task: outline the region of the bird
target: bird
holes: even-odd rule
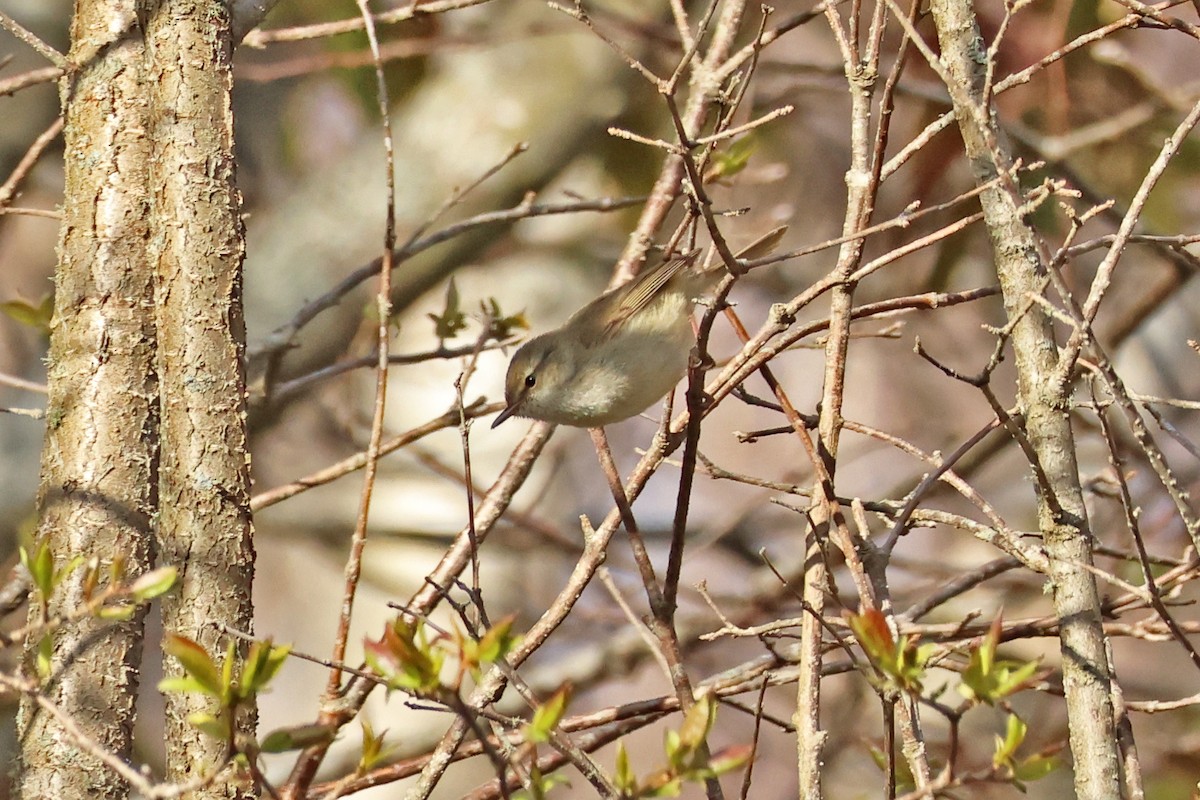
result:
[[[699,249],[663,261],[624,284],[597,297],[575,312],[561,327],[531,338],[514,353],[508,368],[505,383],[505,407],[493,423],[493,428],[514,416],[571,426],[591,428],[601,427],[632,417],[666,395],[685,375],[694,338],[691,316],[697,298],[715,286],[725,271],[720,265],[706,269],[695,267]]]

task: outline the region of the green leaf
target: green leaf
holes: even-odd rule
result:
[[[54,297],[52,293],[46,293],[36,306],[21,299],[7,301],[0,303],[0,312],[20,323],[34,328],[48,335],[53,314]]]
[[[96,611],[97,618],[112,621],[125,621],[133,617],[137,610],[136,606],[128,603],[118,602],[104,605]]]
[[[145,602],[162,595],[171,589],[177,578],[178,572],[175,566],[165,566],[144,573],[129,586],[129,592],[136,601]]]
[[[440,676],[445,655],[428,642],[423,622],[412,624],[398,617],[392,624],[386,627],[380,640],[365,640],[364,651],[368,665],[394,688],[417,694],[433,694],[441,688]]]
[[[973,659],[962,677],[962,683],[958,686],[959,691],[966,699],[993,705],[1014,693],[1028,687],[1035,679],[1035,675],[1040,665],[1039,660],[1023,663],[1004,661],[997,662],[994,669],[984,673]]]
[[[914,636],[903,636],[901,640],[901,646],[898,654],[897,679],[901,688],[910,692],[920,692],[928,661],[937,650],[937,645],[930,643],[922,645],[916,645]]]
[[[669,776],[664,774],[652,776],[646,788],[639,793],[638,797],[650,798],[669,797],[678,797],[682,791],[682,779],[677,776]]]
[[[880,748],[874,745],[868,744],[868,751],[872,760],[880,771],[886,770],[888,762],[886,753]]]
[[[38,676],[43,679],[48,679],[52,673],[53,640],[50,633],[45,633],[39,641],[36,656],[36,661],[35,666]]]
[[[440,341],[453,338],[467,326],[466,318],[460,309],[460,298],[453,276],[448,282],[444,309],[440,315],[430,314],[426,315],[435,323],[435,334]]]
[[[278,753],[301,749],[314,745],[330,743],[336,735],[336,728],[332,725],[310,724],[276,729],[267,734],[260,743],[260,751],[267,753]]]
[[[998,615],[979,645],[971,651],[969,664],[963,675],[958,690],[967,700],[994,705],[1005,698],[1029,686],[1033,681],[1039,666],[1039,661],[1021,662],[997,659],[996,654],[1002,629],[1002,618]]]
[[[714,153],[710,163],[705,172],[704,179],[706,183],[712,181],[721,181],[739,173],[747,166],[751,156],[756,148],[756,141],[751,134],[734,141],[725,149]]]
[[[873,665],[878,667],[882,664],[893,664],[895,660],[896,644],[883,614],[875,609],[869,609],[861,614],[849,616],[848,622],[860,645]]]
[[[239,696],[245,698],[249,697],[265,689],[286,660],[290,652],[290,646],[274,646],[271,639],[262,642],[257,641],[252,644],[249,650],[239,683]]]
[[[525,728],[525,737],[527,741],[538,743],[544,743],[550,740],[551,734],[560,721],[564,713],[572,692],[571,684],[564,684],[548,699],[537,708],[530,723]]]
[[[512,634],[512,627],[517,616],[513,614],[507,616],[487,630],[477,643],[476,652],[477,661],[481,664],[489,664],[494,663],[508,654],[519,640],[519,637]]]
[[[223,741],[228,741],[230,734],[229,725],[224,715],[218,716],[205,712],[195,712],[188,715],[187,720],[191,725],[208,735]]]
[[[366,719],[361,719],[362,733],[362,749],[358,766],[358,774],[365,774],[391,755],[391,748],[384,749],[384,742],[387,732],[386,728],[376,736],[372,727]]]
[[[1021,719],[1014,714],[1009,714],[1006,723],[1006,732],[1003,738],[995,737],[996,747],[993,756],[993,764],[998,768],[1004,766],[1012,767],[1016,763],[1015,752],[1023,742],[1027,732],[1027,726]]]
[[[667,729],[664,733],[664,751],[670,764],[676,766],[680,759],[680,753],[682,749],[681,741],[679,731],[672,729]]]
[[[158,692],[167,693],[190,693],[211,694],[208,688],[192,677],[186,676],[175,676],[161,679],[157,685]]]
[[[709,768],[714,776],[718,776],[739,768],[747,763],[753,752],[753,746],[748,744],[725,747],[717,753],[713,754],[709,762]]]
[[[679,732],[680,745],[690,752],[694,752],[702,746],[715,721],[717,705],[711,692],[704,692],[697,697],[695,703],[686,713]]]
[[[630,765],[624,740],[618,740],[617,751],[614,770],[614,784],[623,796],[633,797],[637,795],[638,785],[637,779]]]
[[[1014,776],[1018,781],[1035,781],[1045,777],[1058,768],[1059,764],[1056,757],[1048,755],[1034,755],[1020,762],[1013,770]]]
[[[529,330],[530,326],[523,310],[512,315],[505,315],[502,311],[497,300],[490,297],[480,303],[482,313],[485,319],[490,320],[490,336],[498,341],[503,341],[511,337],[519,330]]]
[[[270,732],[259,742],[259,750],[264,753],[276,754],[301,749],[305,746],[300,744],[293,738],[290,729],[277,729]]]
[[[22,545],[20,549],[20,561],[30,574],[33,586],[42,600],[48,600],[53,591],[54,585],[54,567],[53,556],[48,539],[43,538],[34,543],[32,553]]]
[[[167,634],[163,641],[163,648],[165,652],[175,658],[183,668],[186,674],[194,680],[202,692],[217,698],[222,697],[224,688],[228,683],[223,683],[215,663],[208,653],[197,643],[189,638],[173,634]]]
[[[1014,786],[1023,792],[1027,791],[1022,782],[1041,779],[1058,767],[1057,748],[1051,748],[1025,758],[1018,759],[1016,753],[1027,737],[1027,725],[1014,714],[1010,714],[1006,721],[1005,737],[995,737],[996,747],[993,757],[993,765],[998,769],[1005,769],[1011,776]]]
[[[920,692],[926,664],[937,648],[931,644],[918,646],[914,637],[902,636],[898,641],[894,638],[883,614],[876,609],[869,609],[861,614],[848,616],[848,622],[873,667],[894,689],[911,693]]]

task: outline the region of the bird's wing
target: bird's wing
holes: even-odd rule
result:
[[[649,305],[672,278],[695,261],[701,250],[697,249],[678,257],[664,262],[638,276],[624,287],[617,290],[621,296],[611,317],[604,326],[606,334],[618,328],[623,322]]]

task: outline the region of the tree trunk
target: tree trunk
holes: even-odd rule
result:
[[[1098,593],[1092,572],[1091,534],[1084,505],[1066,397],[1057,396],[1055,376],[1058,354],[1051,318],[1028,298],[1043,291],[1046,273],[1032,229],[1024,221],[1015,177],[1002,177],[980,196],[1012,332],[1011,337],[1018,377],[1018,404],[1025,417],[1024,428],[1038,463],[1039,523],[1050,560],[1049,574],[1056,614],[1060,622],[1062,669],[1074,763],[1076,796],[1087,799],[1120,797],[1119,755],[1111,695],[1112,673],[1107,655]],[[970,4],[955,0],[933,0],[931,7],[939,37],[950,92],[968,158],[980,185],[1011,172],[1012,160],[993,117],[984,84],[984,68],[989,62]]]
[[[217,659],[225,653],[229,638],[224,626],[248,633],[252,627],[251,588],[254,558],[249,500],[249,459],[246,433],[242,275],[244,236],[234,170],[231,88],[232,37],[227,3],[217,0],[162,0],[146,19],[147,59],[156,155],[152,172],[153,242],[162,406],[159,539],[163,563],[179,568],[179,585],[163,601],[164,630],[195,640]],[[167,696],[167,779],[184,781],[211,772],[227,755],[229,744],[201,732],[187,722],[189,713],[215,711],[208,696],[174,693]],[[228,782],[218,782],[194,794],[198,797],[237,797],[243,791]],[[235,721],[237,739],[253,735],[255,720],[250,708]],[[166,665],[167,674],[177,674],[178,666],[170,659]]]
[[[79,0],[73,21],[71,59],[80,69],[62,80],[66,186],[48,367],[49,394],[38,503],[40,537],[47,537],[59,567],[76,555],[99,559],[101,577],[112,562],[122,559],[126,576],[148,570],[153,556],[152,517],[157,502],[156,467],[159,398],[154,366],[155,341],[152,275],[147,257],[148,225],[146,179],[151,144],[145,134],[147,113],[142,76],[143,46],[134,32],[135,1]],[[144,609],[122,623],[89,618],[63,625],[53,634],[50,670],[41,687],[47,698],[70,717],[95,744],[126,760],[130,757],[143,632]],[[127,786],[96,759],[82,754],[78,742],[28,696],[19,715],[21,751],[16,793],[25,798],[118,798],[127,796]],[[50,618],[69,614],[85,601],[87,567],[72,571],[48,600]],[[36,633],[27,641],[27,675],[42,637]],[[33,602],[30,621],[40,621],[39,603]]]

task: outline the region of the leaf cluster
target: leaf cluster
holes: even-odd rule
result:
[[[19,558],[30,577],[32,597],[39,611],[40,623],[30,629],[42,633],[35,652],[35,671],[44,680],[52,675],[53,631],[66,619],[81,619],[91,617],[102,620],[121,621],[130,619],[139,607],[169,591],[177,579],[176,567],[167,566],[149,571],[130,581],[125,574],[126,564],[124,557],[116,556],[104,567],[97,556],[89,560],[77,555],[63,563],[55,557],[50,540],[43,538],[31,544],[19,546]],[[81,581],[82,604],[64,617],[50,617],[50,600],[66,579],[82,568],[84,572]]]
[[[931,657],[938,648],[932,642],[919,646],[913,636],[894,637],[884,615],[874,608],[849,617],[848,622],[874,671],[867,676],[878,689],[887,694],[905,693],[921,699]],[[968,704],[952,714],[956,717],[975,705],[999,706],[1016,693],[1031,687],[1043,677],[1039,672],[1040,661],[1023,662],[1000,658],[997,653],[1003,630],[1003,618],[998,615],[979,642],[970,648],[967,666],[962,673],[958,690]],[[1029,756],[1018,756],[1017,751],[1026,738],[1027,726],[1016,714],[1008,713],[1004,738],[997,736],[992,760],[994,768],[1016,787],[1024,792],[1024,782],[1043,778],[1059,765],[1053,753],[1040,753]],[[887,763],[882,753],[875,753],[876,761],[882,766]]]
[[[168,633],[163,642],[163,650],[178,661],[183,671],[182,675],[168,677],[159,682],[158,689],[163,692],[181,692],[205,695],[215,701],[216,711],[193,712],[188,718],[190,724],[209,735],[224,741],[234,741],[236,717],[239,709],[252,706],[258,694],[266,689],[285,661],[291,650],[289,646],[275,646],[271,640],[252,642],[244,659],[239,660],[235,643],[231,641],[220,664],[198,642],[183,636]]]
[[[422,620],[412,622],[400,615],[388,625],[378,640],[365,640],[364,646],[367,665],[391,689],[400,690],[419,697],[442,699],[458,691],[466,674],[478,681],[484,668],[504,658],[521,639],[512,630],[516,615],[510,615],[485,630],[477,637],[467,635],[455,626],[449,633],[435,632]],[[443,671],[452,657],[457,667],[455,677],[449,681],[443,680]]]
[[[638,777],[632,767],[623,741],[618,744],[614,781],[622,797],[631,800],[643,798],[677,797],[682,791],[684,784],[702,782],[734,770],[746,762],[750,755],[750,746],[730,747],[717,754],[708,754],[707,738],[715,722],[717,705],[715,697],[707,692],[698,697],[695,703],[685,714],[680,728],[667,730],[664,737],[665,765],[643,778]]]

